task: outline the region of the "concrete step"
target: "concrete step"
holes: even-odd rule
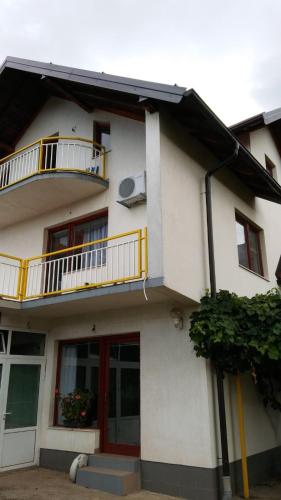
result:
[[[88,462],[88,466],[99,467],[121,470],[131,472],[140,472],[140,459],[136,457],[132,457],[128,456],[118,455],[102,453],[98,453],[93,455],[89,455]]]
[[[99,490],[121,496],[122,495],[126,495],[134,492],[140,489],[140,475],[139,473],[100,467],[87,466],[77,470],[76,483],[87,488]]]

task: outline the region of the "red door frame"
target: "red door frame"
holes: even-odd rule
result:
[[[109,352],[110,344],[117,343],[139,342],[140,340],[139,333],[131,333],[133,334],[121,335],[116,335],[104,337],[104,344],[103,355],[104,357],[101,361],[101,365],[102,369],[100,378],[101,382],[100,393],[103,399],[99,408],[101,409],[100,428],[100,447],[102,452],[121,454],[135,456],[140,456],[140,446],[135,446],[133,445],[109,443],[107,439],[107,431],[108,409],[109,400],[108,396],[109,388]]]
[[[130,456],[140,456],[140,446],[135,446],[123,444],[115,444],[107,442],[107,426],[108,404],[109,374],[109,348],[111,343],[140,342],[140,335],[137,331],[133,333],[112,335],[99,337],[79,338],[60,341],[59,343],[57,369],[56,380],[56,392],[59,391],[60,381],[61,359],[62,347],[66,344],[96,341],[100,342],[100,361],[99,384],[98,411],[98,428],[100,431],[100,451],[109,453],[122,454]],[[54,413],[54,426],[58,426],[57,420],[58,418],[58,402],[56,398]]]

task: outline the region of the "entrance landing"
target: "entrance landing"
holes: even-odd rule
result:
[[[76,481],[77,484],[92,489],[103,491],[117,495],[122,496],[138,491],[140,488],[140,459],[133,457],[128,457],[119,455],[107,454],[97,454],[89,456],[88,466],[78,469]]]

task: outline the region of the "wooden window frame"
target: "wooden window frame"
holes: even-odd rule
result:
[[[75,246],[74,237],[74,227],[81,224],[99,219],[108,216],[108,209],[104,209],[91,215],[67,222],[60,224],[51,228],[47,229],[48,233],[47,246],[47,253],[51,252],[51,237],[53,233],[67,229],[68,231],[68,248]]]
[[[262,231],[259,227],[255,225],[246,218],[236,213],[235,220],[244,227],[244,232],[245,236],[247,253],[248,259],[249,267],[245,266],[239,262],[239,265],[244,268],[248,269],[258,275],[264,277],[263,257],[261,245],[261,231]],[[258,257],[260,266],[260,272],[257,272],[254,268],[253,264],[253,260],[250,249],[250,242],[249,233],[250,229],[256,234],[257,238]],[[239,260],[239,255],[238,258]]]

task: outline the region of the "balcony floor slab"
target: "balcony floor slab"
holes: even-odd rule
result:
[[[2,228],[39,215],[89,197],[99,193],[107,189],[109,184],[107,180],[84,173],[80,172],[57,172],[48,172],[34,175],[19,182],[5,188],[0,191],[0,228]]]
[[[148,304],[174,301],[174,302],[189,306],[195,305],[194,301],[170,289],[164,285],[164,279],[160,277],[146,279],[145,288],[148,301],[145,298],[143,281],[139,281],[92,289],[38,299],[31,300],[18,304],[17,309],[21,316],[26,314],[28,317],[47,318],[65,317],[70,315],[81,314],[89,312],[119,309],[133,307]],[[7,308],[10,301],[2,301],[0,305],[0,309],[5,310],[5,302]]]

